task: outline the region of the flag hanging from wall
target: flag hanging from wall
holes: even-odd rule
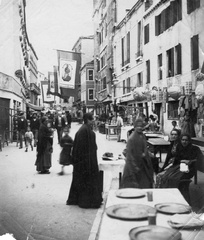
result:
[[[51,95],[49,91],[49,81],[41,81],[41,85],[43,100],[44,103],[53,103],[54,101],[54,95]]]
[[[58,64],[58,71],[59,69],[58,76],[58,83],[59,91],[61,95],[62,98],[67,99],[71,96],[73,96],[76,100],[78,95],[78,91],[80,84],[80,77],[81,57],[81,53],[73,52],[69,51],[57,50]]]
[[[55,66],[53,68],[54,71],[52,72],[48,72],[48,92],[49,94],[57,96],[61,98],[62,97],[60,93],[59,94],[58,83],[58,72],[57,68],[59,67]]]

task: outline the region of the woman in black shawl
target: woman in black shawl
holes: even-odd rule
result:
[[[165,168],[166,168],[172,164],[175,158],[176,152],[177,147],[180,142],[180,130],[176,129],[173,129],[170,134],[170,141],[171,143],[169,148],[167,154],[165,161],[160,171],[161,172],[165,170]]]
[[[195,174],[196,169],[195,164],[196,164],[194,160],[199,160],[197,159],[202,158],[202,153],[199,147],[192,145],[191,140],[191,138],[189,134],[185,133],[181,135],[181,144],[178,144],[174,161],[171,167],[170,167],[166,170],[161,178],[161,181],[158,187],[163,188],[178,188],[180,183],[180,180],[184,179],[188,179],[192,178]],[[186,163],[188,166],[189,170],[185,172],[181,171],[180,170],[180,163]]]
[[[102,194],[100,190],[99,177],[99,172],[97,158],[97,146],[96,141],[95,134],[92,129],[93,117],[91,113],[85,113],[83,117],[84,123],[78,131],[75,136],[72,153],[73,159],[73,177],[71,187],[67,201],[67,205],[77,205],[82,208],[99,208],[102,202]]]
[[[151,161],[149,155],[147,147],[146,138],[142,131],[143,129],[143,120],[138,118],[135,122],[135,130],[130,136],[127,143],[126,157],[126,161],[123,173],[121,185],[121,188],[152,188],[153,186],[153,169]]]
[[[48,118],[45,116],[43,116],[41,122],[41,124],[39,130],[37,146],[37,158],[35,163],[36,167],[36,170],[41,174],[48,174],[50,173],[49,170],[51,166],[51,159],[53,140],[53,133],[52,129],[47,126],[49,125]]]

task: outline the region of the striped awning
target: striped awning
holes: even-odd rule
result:
[[[27,102],[26,105],[30,108],[36,111],[42,111],[43,109],[43,107],[32,104]]]

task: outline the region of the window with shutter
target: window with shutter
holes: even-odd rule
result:
[[[147,24],[144,28],[144,36],[145,34],[144,39],[144,44],[148,43],[149,41],[149,24]]]
[[[122,60],[121,58],[122,62],[122,66],[124,66],[125,59],[123,58],[125,57],[124,50],[124,43],[125,39],[124,36],[121,40],[121,52]]]
[[[179,117],[178,118],[178,113],[179,101],[172,101],[168,102],[168,120],[178,119]]]
[[[175,74],[181,74],[182,72],[182,63],[181,48],[181,44],[178,44],[175,48]]]
[[[155,36],[158,36],[159,34],[159,16],[155,16]]]
[[[161,80],[162,78],[162,54],[158,55],[158,80]]]
[[[123,94],[125,94],[126,93],[125,88],[125,80],[123,80]]]
[[[127,56],[126,63],[130,63],[130,32],[128,32],[127,35]]]
[[[150,60],[149,60],[147,61],[146,62],[146,77],[147,75],[146,83],[150,83]]]
[[[199,42],[198,35],[196,35],[192,37],[191,40],[191,70],[195,70],[199,68]]]
[[[196,10],[198,8],[200,8],[200,0],[187,0],[187,13],[189,14]]]
[[[170,77],[174,76],[174,48],[172,48],[168,50],[167,53],[167,77]]]
[[[128,94],[131,90],[130,83],[130,77],[128,77],[126,81],[127,82],[126,86],[127,84],[127,92]]]

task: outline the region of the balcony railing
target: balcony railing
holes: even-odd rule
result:
[[[30,83],[30,91],[32,91],[39,95],[42,94],[40,92],[40,88],[34,83]]]

